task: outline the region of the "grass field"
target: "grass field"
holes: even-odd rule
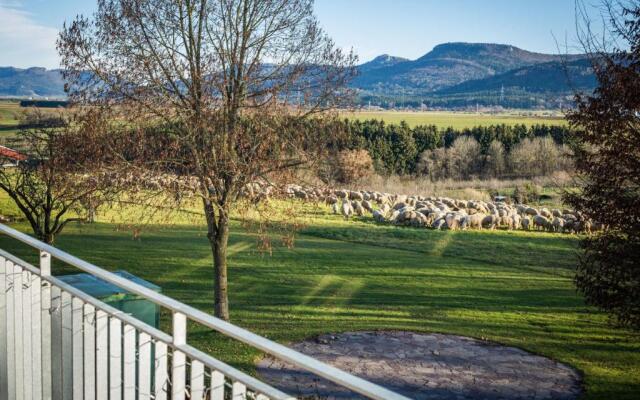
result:
[[[496,114],[453,112],[411,112],[389,111],[361,111],[353,113],[343,113],[345,117],[356,119],[381,119],[388,123],[399,123],[405,120],[410,126],[423,125],[435,125],[442,128],[451,127],[458,129],[500,124],[505,124],[509,125],[518,124],[533,125],[537,124],[560,125],[565,125],[566,121],[559,113],[555,112],[536,113],[528,112],[519,113],[515,112],[508,112]],[[18,121],[23,111],[16,101],[0,101],[0,138],[14,135],[17,130]]]
[[[276,248],[271,256],[256,251],[256,238],[247,232],[234,219],[230,244],[230,301],[233,322],[282,343],[301,340],[321,333],[379,329],[450,333],[475,337],[519,347],[572,365],[583,374],[587,399],[636,399],[640,389],[640,337],[625,330],[609,327],[606,316],[585,305],[572,284],[577,242],[576,237],[532,232],[451,232],[375,225],[367,220],[345,221],[322,208],[308,207],[304,214],[306,226],[297,236],[294,249]],[[147,227],[138,241],[119,224],[134,220],[133,214],[122,218],[103,217],[101,223],[89,225],[71,225],[57,241],[56,246],[110,270],[125,269],[161,286],[165,294],[212,313],[212,276],[211,257],[203,224],[178,219],[183,225],[160,225]],[[204,350],[251,373],[260,353],[200,328],[190,331],[189,341]],[[0,247],[32,261],[36,259],[35,253],[5,237],[0,237]],[[5,199],[0,202],[0,215],[16,212]],[[55,273],[70,272],[65,267],[53,264]],[[25,224],[15,224],[20,230],[28,230]]]
[[[518,114],[514,112],[495,114],[455,112],[411,112],[389,111],[360,111],[351,113],[343,113],[348,118],[364,120],[369,119],[381,119],[388,123],[399,123],[405,120],[409,126],[426,125],[435,125],[441,128],[452,127],[456,129],[470,128],[476,126],[484,126],[500,124],[512,125],[517,124],[533,125],[537,124],[558,125],[565,125],[566,121],[560,114],[552,112],[536,115],[529,113]]]
[[[0,100],[0,138],[14,135],[17,130],[17,126],[19,122],[19,119],[22,113],[22,109],[20,108],[19,103],[12,101],[4,101]]]

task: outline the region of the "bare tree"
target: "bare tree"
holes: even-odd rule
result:
[[[505,153],[504,146],[501,142],[497,140],[493,140],[490,144],[485,157],[484,164],[485,174],[493,178],[501,177],[505,170]]]
[[[446,150],[447,154],[448,168],[452,178],[457,179],[470,179],[471,175],[478,172],[481,159],[481,150],[480,145],[474,137],[464,135],[457,138],[453,143],[451,147]]]
[[[311,132],[304,119],[341,105],[349,98],[346,83],[353,74],[356,57],[337,48],[320,28],[313,14],[313,0],[99,0],[97,12],[90,18],[80,17],[63,28],[58,41],[71,99],[77,103],[105,109],[129,125],[154,122],[163,124],[177,140],[179,150],[169,159],[154,165],[171,172],[197,178],[195,194],[201,198],[213,257],[215,284],[215,315],[229,320],[227,285],[227,248],[230,214],[243,187],[259,179],[271,180],[282,171],[298,167],[315,159],[313,154],[323,148],[327,136]]]
[[[108,183],[104,176],[96,173],[89,174],[85,168],[79,167],[69,155],[67,150],[75,145],[75,132],[83,123],[72,125],[69,119],[61,115],[45,115],[35,111],[25,116],[22,128],[11,142],[17,151],[0,153],[0,187],[15,203],[30,225],[37,238],[51,244],[69,222],[86,220],[86,209],[84,205],[90,198],[94,205],[100,204],[115,187]]]

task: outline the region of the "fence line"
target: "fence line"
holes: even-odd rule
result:
[[[1,232],[40,251],[40,269],[0,249],[0,375],[0,399],[108,399],[112,400],[157,399],[183,400],[187,399],[234,400],[285,400],[294,398],[230,366],[188,344],[187,320],[194,321],[370,398],[378,400],[409,400],[403,396],[307,356],[116,275],[4,225],[0,224]],[[51,258],[57,259],[170,310],[173,317],[172,335],[167,334],[94,298],[51,275]]]

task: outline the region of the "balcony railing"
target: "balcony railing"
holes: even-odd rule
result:
[[[281,400],[294,398],[267,384],[232,367],[188,344],[187,320],[193,321],[347,388],[368,398],[382,400],[409,400],[403,396],[314,359],[107,271],[4,225],[0,224],[0,232],[39,251],[40,260],[38,268],[0,249],[0,400],[80,399],[93,400],[187,400],[247,400]],[[51,268],[52,257],[164,307],[172,313],[172,335],[165,333],[88,295],[54,277]]]

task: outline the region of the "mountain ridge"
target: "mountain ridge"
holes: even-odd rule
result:
[[[394,92],[400,89],[406,94],[413,94],[433,92],[471,80],[481,79],[506,72],[510,70],[536,64],[565,59],[572,60],[585,56],[577,55],[564,56],[531,52],[511,45],[488,43],[477,43],[451,42],[435,46],[431,51],[416,59],[384,66],[373,71],[359,69],[360,74],[355,78],[355,86],[359,89],[374,92]]]
[[[357,66],[357,73],[351,85],[357,91],[361,105],[370,103],[387,107],[426,104],[433,107],[466,107],[472,104],[511,107],[556,107],[558,102],[565,104],[574,88],[569,81],[576,81],[578,89],[587,91],[594,89],[596,83],[586,55],[562,55],[531,52],[508,44],[451,42],[439,44],[417,59],[413,60],[388,54],[383,54]],[[48,70],[38,67],[26,68],[0,67],[0,97],[65,98],[64,85],[60,69]]]

